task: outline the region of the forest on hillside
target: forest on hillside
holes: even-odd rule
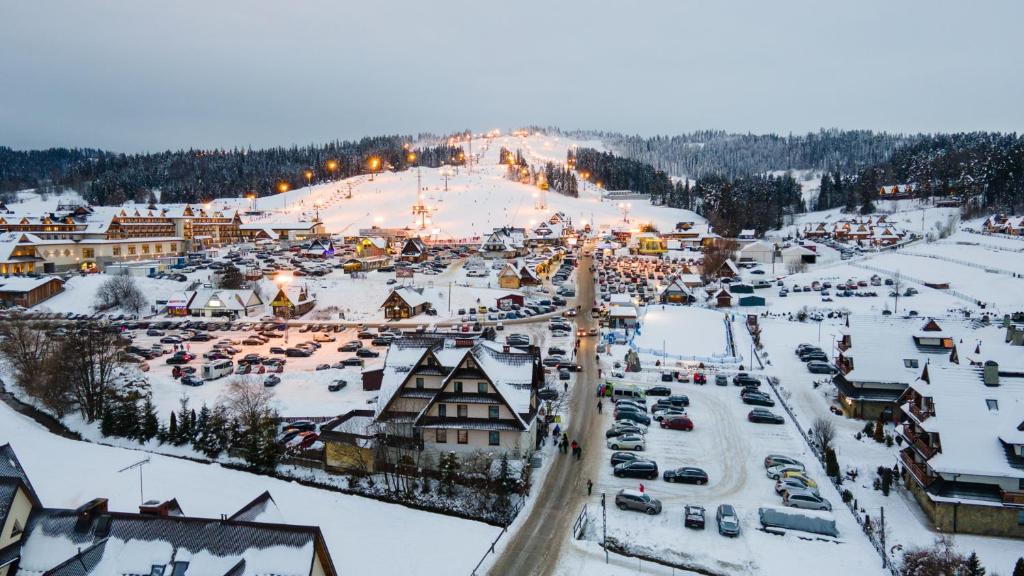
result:
[[[71,188],[94,205],[116,205],[128,200],[144,202],[152,199],[152,191],[159,190],[163,202],[202,202],[217,198],[273,194],[279,191],[380,170],[402,170],[415,165],[437,167],[443,164],[460,165],[465,162],[462,147],[446,144],[409,148],[412,137],[393,135],[363,138],[357,141],[339,141],[321,145],[269,149],[183,150],[141,154],[124,154],[82,149],[53,149],[38,151],[19,151],[0,147],[0,194],[28,188],[38,188],[45,192]]]

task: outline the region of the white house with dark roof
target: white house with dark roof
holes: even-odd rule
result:
[[[1001,376],[997,362],[988,362],[982,367],[953,364],[942,366],[926,364],[901,398],[900,410],[903,422],[897,429],[904,442],[899,457],[904,480],[938,531],[1024,538],[1024,378]]]
[[[110,511],[105,498],[95,498],[74,509],[48,508],[42,505],[9,444],[0,447],[0,530],[0,576],[109,576],[113,575],[214,576],[263,576],[269,574],[315,576],[335,576],[337,572],[319,527],[285,524],[269,493],[262,494],[231,516],[222,518],[201,518],[185,516],[175,500],[143,503],[136,514]]]
[[[506,454],[513,458],[522,458],[532,453],[537,444],[537,419],[539,407],[535,392],[544,381],[539,355],[532,351],[522,351],[488,341],[478,341],[470,347],[456,347],[454,340],[428,337],[413,337],[396,340],[389,349],[385,361],[374,419],[377,431],[392,445],[415,445],[431,461],[444,452]]]

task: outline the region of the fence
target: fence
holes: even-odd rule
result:
[[[942,289],[941,292],[949,294],[970,304],[974,305],[983,304],[987,307],[994,307],[994,303],[984,302],[979,299],[967,294],[951,289]],[[851,261],[850,265],[889,276],[893,276],[895,272],[881,268],[861,263],[852,263]],[[900,273],[900,279],[907,280],[922,285],[926,285],[926,281],[915,277]]]
[[[801,425],[795,413],[778,389],[778,379],[770,376],[767,380],[769,385],[775,394],[780,404],[789,416],[808,446],[824,470],[825,466],[824,455],[810,436],[809,431]],[[894,576],[898,575],[891,556],[880,541],[875,533],[864,531],[870,542],[882,560],[884,567]],[[852,501],[844,502],[859,525],[864,528],[865,520],[860,514]],[[830,481],[841,495],[843,488],[836,478],[829,477]]]
[[[471,572],[471,576],[476,576],[481,566],[488,556],[495,553],[495,547],[497,543],[508,530],[508,528],[504,527],[491,544],[488,549],[478,562]]]
[[[588,519],[588,509],[586,504],[585,504],[573,525],[572,532],[575,539],[579,540],[583,537]]]
[[[904,251],[903,253],[914,256],[921,257],[930,258],[957,264],[964,266],[983,270],[988,273],[994,273],[1006,275],[1014,277],[1018,277],[1018,273],[1008,270],[984,265],[969,261],[943,256],[916,252]]]

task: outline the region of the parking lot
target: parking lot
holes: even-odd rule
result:
[[[661,382],[653,373],[641,373],[623,381],[645,387],[668,385],[673,394],[685,394],[691,403],[685,411],[695,425],[692,431],[663,429],[653,420],[645,436],[647,446],[639,457],[656,461],[660,473],[657,480],[616,478],[609,461],[614,450],[601,445],[600,475],[595,480],[595,494],[606,493],[609,505],[607,513],[608,535],[632,546],[678,562],[729,573],[780,573],[796,564],[808,573],[826,573],[838,553],[854,565],[863,564],[865,574],[877,569],[877,556],[861,538],[843,538],[859,528],[843,508],[843,504],[787,416],[784,425],[748,423],[747,415],[753,407],[740,401],[740,386],[716,386],[712,377],[706,385]],[[775,493],[775,483],[766,476],[763,460],[770,454],[788,455],[803,461],[813,479],[819,479],[821,495],[832,502],[836,514],[817,513],[835,517],[840,534],[838,541],[809,540],[771,534],[759,530],[758,509],[763,506],[782,506],[781,497]],[[652,516],[639,512],[614,508],[614,495],[621,489],[638,489],[642,482],[645,493],[662,502],[662,513]],[[733,505],[741,521],[741,533],[736,539],[720,535],[715,524],[715,512],[720,503]],[[707,485],[669,483],[660,478],[664,471],[685,466],[701,467],[710,476]],[[683,528],[683,512],[688,503],[705,507],[706,529]],[[613,424],[610,398],[601,416],[604,430]],[[786,546],[787,555],[766,554],[772,546]],[[599,538],[600,520],[592,528],[590,538]],[[769,409],[776,414],[786,414],[777,406]],[[650,406],[660,397],[650,396],[646,400]]]

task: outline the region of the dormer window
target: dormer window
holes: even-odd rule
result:
[[[919,367],[919,363],[917,359],[904,359],[904,365],[906,368],[910,368],[915,369]]]
[[[997,399],[986,399],[986,404],[989,411],[994,412],[998,412],[999,408]]]
[[[10,539],[17,539],[24,533],[24,528],[20,522],[16,518],[13,524],[12,531],[10,535]]]

